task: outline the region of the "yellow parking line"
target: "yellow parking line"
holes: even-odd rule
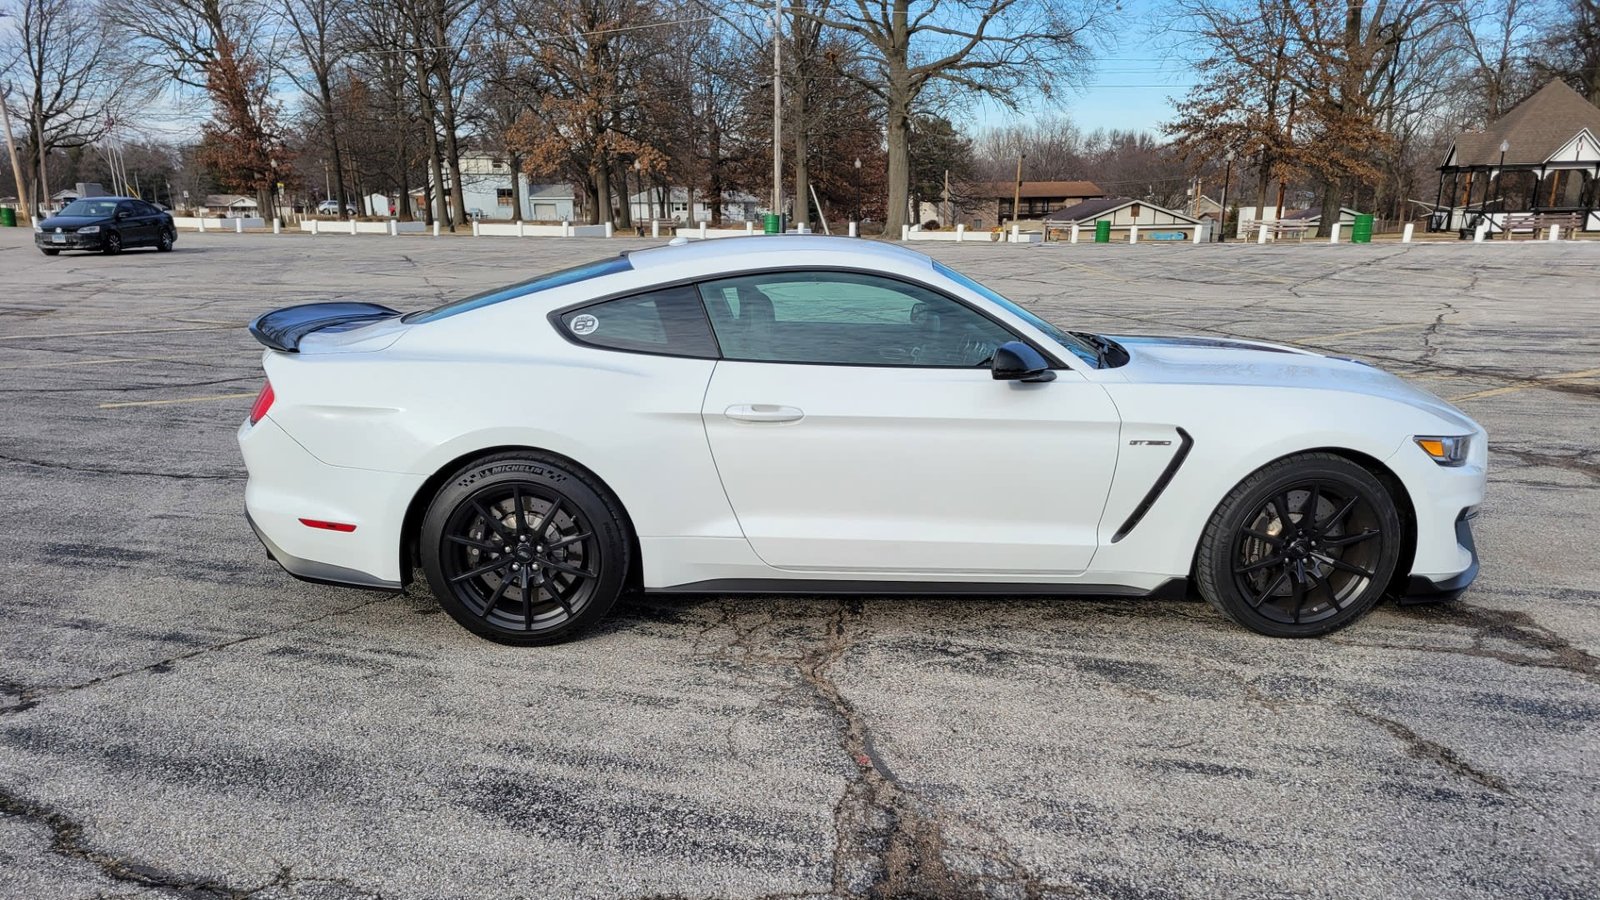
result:
[[[131,407],[156,406],[233,399],[252,398],[257,396],[257,392],[241,393],[184,398],[138,401],[106,403],[99,404],[98,409],[113,409]]]
[[[73,333],[8,335],[0,336],[0,340],[15,340],[82,337],[114,335],[147,334],[189,332],[238,328],[243,327],[238,325],[214,325],[216,326],[158,329],[128,329]]]
[[[1331,340],[1410,328],[1424,328],[1428,326],[1424,323],[1404,323],[1392,325],[1382,326],[1333,334],[1291,338],[1290,341],[1307,343],[1319,341]]]
[[[1570,382],[1600,376],[1600,368],[1544,377],[1528,382],[1498,388],[1488,389],[1450,398],[1450,402],[1457,402],[1503,395],[1524,390],[1541,388],[1548,385]]]
[[[44,363],[0,366],[0,371],[97,365],[125,362],[160,361],[177,361],[212,358],[216,354],[205,354],[202,355],[154,357],[102,358],[82,359]]]

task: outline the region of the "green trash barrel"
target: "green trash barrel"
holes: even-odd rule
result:
[[[1370,243],[1372,238],[1374,220],[1374,216],[1370,214],[1359,214],[1354,217],[1351,236],[1351,243]]]
[[[0,227],[15,227],[17,223],[16,218],[15,210],[9,207],[0,207]]]
[[[766,214],[764,217],[764,225],[763,230],[764,234],[780,234],[782,230],[781,217],[779,214]]]
[[[1095,223],[1095,243],[1109,243],[1111,238],[1111,222],[1108,220],[1100,220]]]

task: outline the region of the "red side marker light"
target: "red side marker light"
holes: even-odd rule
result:
[[[308,518],[300,518],[299,521],[308,527],[346,533],[353,532],[357,526],[353,524],[310,519]]]
[[[251,425],[258,423],[267,413],[276,398],[269,380],[263,386],[251,409],[249,416],[249,421]]]

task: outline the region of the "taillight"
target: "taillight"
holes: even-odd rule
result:
[[[249,415],[249,421],[251,425],[258,423],[268,412],[275,398],[273,389],[269,381],[264,384],[253,405]]]

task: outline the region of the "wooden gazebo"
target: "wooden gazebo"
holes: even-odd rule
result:
[[[1551,81],[1484,131],[1463,133],[1455,139],[1441,166],[1438,197],[1428,230],[1469,232],[1486,221],[1491,233],[1497,233],[1526,214],[1572,214],[1581,229],[1600,232],[1600,109],[1561,81]]]

